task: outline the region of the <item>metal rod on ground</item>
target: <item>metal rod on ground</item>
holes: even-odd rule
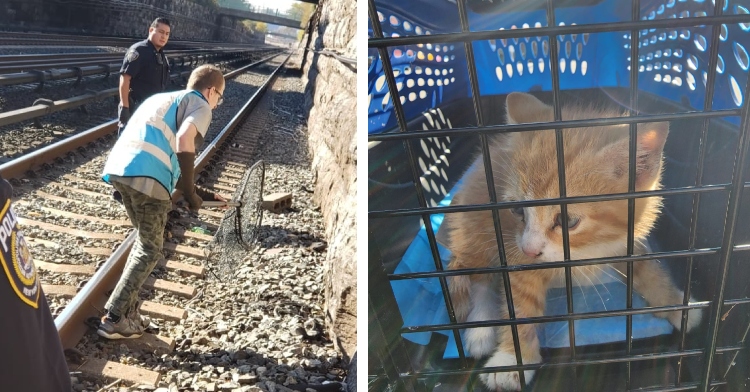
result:
[[[244,204],[242,202],[222,201],[204,201],[201,206],[208,207],[240,207]]]

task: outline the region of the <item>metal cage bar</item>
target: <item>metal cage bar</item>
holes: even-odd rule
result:
[[[634,28],[630,33],[630,50],[631,56],[629,82],[630,98],[629,116],[638,115],[638,76],[637,61],[639,49],[638,42],[638,31]],[[635,157],[637,153],[637,123],[630,123],[629,128],[628,181],[628,194],[635,193],[636,173],[636,164]],[[635,199],[628,198],[628,217],[626,247],[626,256],[632,256],[634,252],[635,210]],[[630,311],[633,307],[633,282],[634,268],[632,259],[628,259],[627,263],[626,276],[626,309]],[[632,314],[627,314],[626,319],[626,353],[629,357],[632,353]],[[632,0],[631,7],[631,22],[637,22],[640,18],[640,0]],[[629,360],[626,364],[626,390],[631,390],[632,374],[631,364]]]
[[[710,313],[706,343],[707,350],[704,355],[701,391],[707,392],[710,386],[712,368],[716,349],[721,312],[721,307],[723,306],[729,262],[734,249],[734,236],[744,184],[743,182],[744,170],[748,149],[750,145],[750,103],[746,102],[743,104],[739,138],[732,175],[732,180],[730,189],[721,248],[721,254],[713,299]],[[749,77],[745,87],[745,91],[750,91],[750,79]],[[709,73],[716,73],[715,69],[709,69]]]
[[[730,189],[731,184],[713,184],[696,187],[688,187],[674,188],[651,191],[641,191],[630,193],[616,193],[603,195],[577,196],[561,198],[528,200],[520,201],[508,201],[498,202],[494,204],[479,204],[455,206],[415,208],[410,209],[386,210],[372,211],[368,213],[368,218],[379,218],[420,215],[425,213],[432,214],[489,210],[493,208],[506,208],[538,206],[559,204],[562,202],[569,204],[616,200],[621,200],[631,198],[643,198],[647,197],[710,192],[725,191]]]
[[[409,131],[397,133],[385,133],[368,136],[368,141],[389,141],[448,136],[482,134],[495,134],[542,130],[549,129],[552,123],[529,123],[527,124],[509,124],[490,126],[457,128],[438,130]],[[714,118],[734,116],[740,116],[742,113],[741,109],[722,109],[709,112],[688,112],[671,114],[647,115],[626,117],[560,121],[555,124],[561,128],[567,128],[597,126],[617,125],[647,122],[672,121],[672,120]]]
[[[560,84],[558,52],[559,49],[557,35],[548,35],[550,50],[550,71],[552,84],[554,121],[558,122],[562,120],[562,112],[560,98]],[[565,198],[567,194],[563,139],[563,128],[554,128],[555,134],[559,191],[560,198]],[[570,261],[570,240],[569,236],[567,204],[563,202],[560,206],[561,225],[563,244],[563,253],[564,261]],[[566,295],[566,310],[569,315],[574,314],[572,284],[572,269],[568,266],[564,267]],[[573,320],[568,320],[568,329],[570,356],[571,360],[576,360],[575,339],[575,326]],[[552,0],[546,0],[547,26],[556,26],[554,5]],[[577,368],[573,368],[574,375],[573,380],[577,380]]]
[[[685,351],[674,351],[658,353],[640,354],[618,357],[612,357],[600,359],[582,360],[563,362],[549,362],[537,364],[489,367],[469,370],[463,369],[443,369],[435,371],[419,371],[407,374],[402,374],[400,378],[409,378],[414,379],[441,375],[442,376],[455,376],[470,373],[485,373],[509,371],[537,370],[543,368],[569,367],[587,365],[606,364],[625,363],[629,361],[645,361],[657,359],[664,359],[688,357],[693,357],[703,355],[706,350],[700,349],[693,349]],[[717,347],[716,350],[719,353],[726,353],[745,350],[745,347],[737,345],[733,346]],[[712,387],[714,384],[722,385],[726,383],[721,381],[711,382]],[[699,384],[696,382],[692,388],[696,388]]]
[[[647,29],[691,27],[706,25],[748,23],[747,15],[723,15],[721,16],[694,17],[671,19],[642,20],[635,22],[616,22],[585,24],[581,25],[551,26],[530,29],[500,30],[475,31],[464,33],[441,33],[437,34],[384,38],[380,37],[368,39],[368,48],[380,48],[392,46],[407,45],[423,43],[442,43],[530,37],[590,33],[611,32]]]
[[[398,118],[399,127],[402,132],[408,130],[402,105],[398,97],[398,90],[389,56],[386,48],[379,48],[380,57],[384,68],[387,81],[396,113]],[[420,183],[411,140],[404,140],[404,145],[410,166],[418,202],[420,207],[427,207],[426,199]],[[423,214],[422,216],[427,236],[435,267],[440,272],[443,268],[440,258],[439,253],[429,214]],[[451,299],[449,294],[448,285],[445,277],[439,277],[442,292],[447,308],[449,319],[454,322],[456,321],[455,313]],[[377,11],[374,0],[368,0],[368,10],[370,15],[370,19],[375,37],[384,37],[377,16]],[[460,358],[466,365],[466,360],[458,328],[452,331],[458,348]]]
[[[710,47],[709,58],[708,74],[704,99],[704,103],[703,112],[710,112],[713,108],[713,98],[716,75],[716,68],[718,60],[720,25],[713,25]],[[699,187],[702,183],[703,171],[706,152],[706,146],[708,135],[708,128],[710,119],[704,117],[699,142],[699,156],[696,169],[696,176],[694,184]],[[701,196],[700,192],[693,194],[691,224],[690,228],[688,249],[694,249],[697,235],[697,222]],[[686,262],[686,274],[684,288],[683,304],[687,304],[690,298],[691,290],[692,271],[694,259],[691,255]],[[683,311],[682,316],[679,349],[684,350],[686,343],[686,331],[688,319],[688,311]],[[725,0],[718,0],[714,6],[713,16],[721,16]],[[681,360],[678,365],[675,383],[676,387],[680,386],[682,377],[683,362]]]
[[[480,101],[480,92],[472,44],[469,40],[464,45],[470,82],[471,93],[476,117],[477,126],[484,126],[484,118]],[[491,204],[497,202],[492,165],[489,149],[487,135],[479,134],[486,180],[488,188],[488,192]],[[507,261],[499,214],[496,208],[491,211],[501,266],[507,266]],[[503,272],[502,276],[509,319],[513,320],[516,318],[510,281],[508,272]],[[466,0],[457,0],[457,4],[462,32],[467,33],[469,29],[468,16],[466,10]],[[517,325],[511,325],[511,334],[514,345],[514,352],[517,364],[523,364]],[[519,381],[523,389],[526,385],[525,374],[519,371]]]

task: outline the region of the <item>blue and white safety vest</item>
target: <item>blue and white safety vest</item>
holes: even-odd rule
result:
[[[158,181],[171,194],[174,190],[181,173],[176,153],[176,135],[179,129],[177,114],[179,105],[183,98],[190,94],[195,94],[206,100],[198,91],[181,91],[156,94],[144,101],[132,116],[110,153],[102,174],[102,179],[110,183],[109,176],[114,175],[122,177],[148,177]]]

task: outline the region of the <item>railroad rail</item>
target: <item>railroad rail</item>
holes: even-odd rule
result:
[[[118,96],[119,88],[111,88],[104,90],[91,92],[78,96],[56,101],[44,101],[29,107],[0,113],[0,126],[8,125],[41,117],[56,112],[80,107],[89,103],[110,97]],[[281,50],[273,50],[271,51],[262,51],[263,54],[274,53],[239,69],[242,73],[249,68],[263,63],[269,59],[275,57]],[[172,81],[189,76],[191,69],[185,69],[176,71],[171,73],[170,77]],[[246,57],[241,57],[228,62],[232,63],[246,60]],[[0,85],[2,80],[2,75],[0,75]]]
[[[79,54],[70,54],[63,61],[60,54],[50,55],[0,56],[0,86],[4,86],[33,83],[39,83],[40,90],[46,81],[50,81],[77,78],[76,84],[80,82],[82,78],[87,76],[102,75],[108,76],[118,71],[121,66],[123,54],[97,53],[83,53]],[[223,49],[180,51],[168,51],[167,55],[172,67],[194,66],[208,62],[233,62],[280,52],[278,48],[265,46],[256,48],[234,49]]]
[[[134,233],[128,234],[129,224],[122,210],[119,217],[102,216],[101,203],[110,197],[111,188],[97,178],[105,155],[111,146],[116,128],[116,121],[110,121],[77,135],[0,165],[0,174],[16,186],[15,208],[33,251],[46,294],[71,299],[55,320],[64,348],[73,350],[88,330],[87,320],[97,317],[121,272],[135,237]],[[233,117],[209,143],[196,160],[196,173],[201,173],[202,180],[228,196],[237,185],[245,169],[249,168],[247,146],[257,142],[257,129],[250,136],[244,133],[247,127],[240,126],[258,103],[292,54],[288,54]],[[177,274],[198,279],[205,277],[205,271],[200,262],[205,244],[213,238],[208,234],[189,231],[191,225],[214,229],[224,214],[218,211],[201,210],[201,220],[185,216],[170,218],[170,236],[174,241],[165,241],[164,250],[170,255],[160,265],[166,275]],[[144,301],[140,311],[165,323],[176,322],[186,317],[186,311],[178,305],[180,301],[187,301],[196,295],[196,290],[188,284],[173,282],[168,279],[150,277],[145,287],[164,294],[171,304]],[[70,369],[88,375],[140,384],[156,385],[161,376],[158,372],[114,362],[86,354],[79,365]],[[130,350],[145,347],[155,352],[171,352],[176,347],[174,338],[146,333],[141,339],[122,341]],[[76,264],[66,257],[71,241],[79,253],[77,258],[89,263]],[[230,78],[260,63],[258,61],[224,76]],[[54,216],[67,224],[45,222],[45,215]],[[42,185],[52,191],[46,192],[37,189]],[[278,53],[263,60],[267,61],[279,57]],[[68,278],[69,284],[59,283]]]
[[[64,45],[77,46],[98,46],[127,47],[131,46],[134,42],[144,38],[129,38],[102,36],[81,35],[71,34],[54,34],[34,32],[0,32],[0,46],[5,47],[33,45],[31,46],[60,46]],[[220,43],[212,41],[176,40],[170,40],[166,47],[167,49],[215,46]],[[259,43],[232,43],[225,46],[230,47],[254,47],[260,45]]]

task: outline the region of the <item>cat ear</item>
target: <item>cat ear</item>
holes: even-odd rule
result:
[[[658,123],[646,123],[638,124],[637,129],[636,172],[636,189],[650,188],[660,177],[663,150],[669,130],[669,123],[665,122]],[[629,138],[625,137],[600,151],[601,156],[610,161],[615,157],[614,173],[615,177],[627,179],[629,170]]]
[[[507,123],[512,124],[552,121],[554,117],[553,108],[547,105],[532,95],[524,93],[514,92],[507,96],[506,101]]]

